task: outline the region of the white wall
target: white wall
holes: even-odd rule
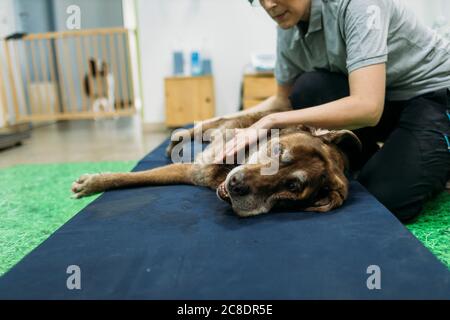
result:
[[[16,31],[16,26],[15,11],[14,0],[0,0],[0,38],[3,38],[8,35]]]
[[[6,36],[16,31],[16,27],[17,22],[14,15],[15,9],[13,0],[0,0],[0,38],[4,38]],[[3,114],[3,105],[4,97],[2,97],[2,92],[0,89],[0,127],[3,127],[5,124],[5,120]],[[0,64],[5,65],[4,57],[0,56]],[[0,76],[3,76],[3,81],[7,75],[5,74],[0,74]],[[3,45],[3,43],[0,44]]]
[[[185,47],[194,49],[200,45],[205,38],[213,63],[213,71],[215,82],[216,104],[216,115],[222,115],[237,111],[239,103],[240,89],[244,67],[249,61],[251,52],[275,52],[276,40],[276,26],[261,8],[253,8],[244,0],[137,0],[139,36],[142,73],[144,109],[144,121],[151,123],[165,122],[164,93],[164,77],[169,76],[171,72],[172,49],[175,43],[181,43]]]
[[[52,31],[53,20],[51,8],[51,0],[14,0],[15,2],[16,11],[15,15],[17,20],[18,28],[21,32],[32,33],[40,33]]]

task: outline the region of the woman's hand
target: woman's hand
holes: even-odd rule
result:
[[[252,146],[257,143],[259,139],[267,135],[267,130],[271,129],[274,123],[272,114],[261,119],[248,128],[242,129],[235,129],[235,136],[225,144],[224,148],[219,152],[215,158],[214,163],[218,164],[222,164],[228,158],[232,158],[242,150],[245,150],[246,146]]]

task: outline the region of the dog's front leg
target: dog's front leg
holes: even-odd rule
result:
[[[212,137],[205,136],[206,133],[212,133],[211,130],[214,129],[219,129],[225,122],[224,118],[219,118],[213,121],[204,121],[197,124],[192,128],[179,130],[175,132],[171,135],[171,140],[166,150],[166,156],[171,158],[172,151],[177,145],[181,143],[183,144],[192,142],[194,139],[201,143],[205,140],[210,141]]]
[[[72,184],[72,190],[75,198],[79,198],[113,189],[150,185],[190,184],[196,184],[193,178],[196,168],[195,164],[173,164],[170,165],[145,171],[125,173],[111,173],[91,174],[83,175]]]
[[[173,150],[179,143],[186,143],[190,142],[194,139],[200,142],[207,141],[214,141],[215,138],[224,138],[225,130],[230,129],[236,129],[249,127],[264,117],[275,111],[255,112],[239,117],[225,117],[202,121],[193,128],[178,131],[172,134],[170,143],[166,150],[166,156],[170,157]],[[218,129],[218,131],[214,131],[214,129]]]

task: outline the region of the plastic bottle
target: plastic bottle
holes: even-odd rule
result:
[[[202,75],[201,59],[200,54],[198,51],[193,51],[191,54],[191,75],[194,76],[198,76]]]
[[[210,47],[208,42],[206,38],[203,38],[202,43],[202,70],[202,75],[208,76],[207,75],[212,75],[212,61],[210,51]]]
[[[174,41],[171,46],[172,52],[172,75],[175,76],[183,76],[185,73],[185,64],[184,53],[181,41]]]

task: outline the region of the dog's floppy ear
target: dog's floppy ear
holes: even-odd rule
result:
[[[330,131],[323,134],[316,135],[320,138],[327,143],[333,144],[337,146],[341,150],[350,158],[356,157],[362,150],[362,146],[361,142],[357,136],[353,132],[349,130],[338,130],[336,131]]]
[[[89,61],[89,69],[91,76],[96,77],[97,73],[97,64],[95,59],[94,58],[90,58]]]
[[[348,193],[348,180],[344,173],[347,168],[348,162],[340,157],[337,157],[337,153],[331,153],[326,159],[327,174],[324,176],[326,188],[321,196],[315,202],[312,206],[304,210],[306,211],[321,212],[327,212],[342,205],[343,202],[347,199]],[[314,129],[312,134],[320,139],[327,144],[335,145],[344,153],[345,153],[350,163],[350,167],[352,167],[354,157],[357,158],[362,148],[362,144],[356,135],[352,132],[348,130],[343,130],[331,131],[319,129]]]
[[[89,69],[87,73],[84,78],[84,89],[86,96],[90,97],[92,93],[91,86],[90,82],[94,80],[91,78],[95,78],[97,73],[97,68],[95,59],[92,56],[88,61],[88,67]]]

